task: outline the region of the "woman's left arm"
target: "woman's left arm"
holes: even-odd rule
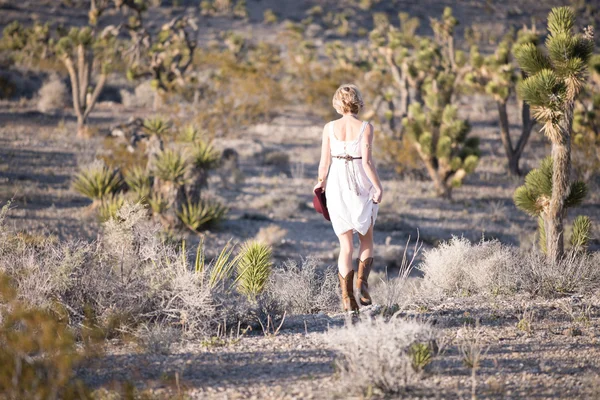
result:
[[[382,198],[383,190],[372,155],[372,150],[374,134],[374,130],[372,124],[369,123],[364,133],[361,143],[362,164],[367,176],[375,188],[375,192],[373,196],[373,203],[380,203]]]
[[[325,190],[327,177],[331,161],[330,145],[328,132],[327,127],[328,125],[326,124],[323,130],[322,139],[322,143],[321,156],[318,171],[318,182],[314,189],[320,188],[324,191]]]

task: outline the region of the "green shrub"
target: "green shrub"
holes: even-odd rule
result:
[[[264,291],[272,270],[272,250],[270,246],[257,242],[250,241],[245,243],[241,251],[241,257],[237,267],[238,273],[238,288],[239,292],[246,295],[250,298],[254,298]]]
[[[171,182],[177,185],[183,185],[185,182],[185,175],[187,167],[187,163],[183,157],[179,152],[170,149],[166,149],[158,154],[154,166],[154,172],[157,177],[165,181]]]
[[[74,338],[65,321],[60,318],[40,309],[30,307],[17,299],[17,293],[6,275],[0,273],[0,305],[3,310],[0,328],[0,366],[0,392],[3,399],[86,399],[91,397],[82,383],[71,381],[74,366],[79,358],[75,345]]]
[[[105,222],[117,215],[117,211],[123,206],[125,199],[121,194],[114,194],[104,198],[101,202],[98,208],[98,215],[100,222]]]
[[[110,170],[103,162],[99,161],[86,167],[82,168],[73,181],[73,189],[79,193],[91,199],[96,203],[108,196],[115,193],[120,189],[122,182],[119,171],[116,169]]]
[[[177,215],[182,222],[190,229],[194,231],[199,231],[215,225],[223,219],[224,219],[228,211],[227,207],[214,200],[200,200],[199,202],[195,203],[188,202],[182,206]]]
[[[267,24],[274,24],[278,22],[278,20],[277,15],[270,9],[268,9],[264,11],[263,15],[264,23]]]

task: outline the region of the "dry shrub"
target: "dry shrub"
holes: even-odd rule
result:
[[[434,294],[467,294],[473,292],[494,292],[515,290],[517,283],[517,278],[511,272],[518,261],[515,252],[510,247],[503,245],[497,240],[487,241],[483,240],[478,243],[474,244],[464,237],[453,237],[450,241],[444,242],[438,247],[425,252],[423,261],[418,267],[424,274],[424,279],[422,285],[423,293]]]
[[[141,108],[146,107],[152,107],[154,103],[154,100],[157,94],[155,90],[153,89],[149,80],[144,82],[143,82],[136,86],[133,93],[127,90],[120,90],[120,95],[122,100],[122,104],[127,107]]]
[[[274,268],[270,292],[283,309],[289,313],[296,314],[304,314],[324,312],[334,312],[340,310],[339,286],[336,269],[331,266],[320,272],[318,268],[318,260],[313,258],[307,258],[299,265],[294,261],[287,261],[280,267]]]
[[[484,241],[474,244],[464,238],[453,237],[450,241],[444,242],[437,248],[424,252],[424,259],[419,268],[424,274],[420,294],[426,296],[447,294],[454,295],[464,295],[472,293],[510,293],[521,290],[535,295],[552,296],[574,293],[590,293],[600,288],[600,253],[587,253],[580,251],[572,251],[557,263],[549,261],[542,252],[530,251],[521,255],[516,249],[503,245],[496,240]]]
[[[4,227],[0,226],[0,270],[15,280],[18,297],[46,309],[57,310],[57,304],[68,310],[70,323],[77,328],[89,311],[104,326],[111,326],[110,331],[132,329],[142,323],[158,323],[179,328],[187,338],[211,333],[223,318],[224,302],[232,300],[225,295],[230,292],[232,277],[224,276],[218,284],[210,284],[209,279],[215,264],[210,263],[200,270],[196,270],[179,247],[162,239],[159,226],[151,222],[143,206],[126,202],[114,219],[109,220],[104,226],[103,234],[96,243],[69,242],[64,243],[48,241],[32,246],[17,237],[6,235]]]
[[[518,269],[515,270],[519,285],[522,289],[530,293],[550,297],[574,293],[588,294],[597,292],[600,287],[600,252],[590,254],[573,251],[565,256],[560,262],[554,263],[547,260],[545,254],[534,252],[530,252],[524,255]]]
[[[278,225],[274,224],[269,225],[264,227],[261,227],[255,238],[256,241],[266,244],[270,246],[275,246],[281,244],[288,232],[286,229],[282,228]]]
[[[65,84],[57,75],[53,74],[41,87],[38,94],[38,110],[41,112],[46,113],[58,110],[61,110],[68,106],[69,102],[69,95],[67,86]]]
[[[326,337],[330,346],[337,351],[340,356],[336,362],[342,382],[342,386],[359,395],[375,395],[386,396],[395,395],[405,392],[412,386],[417,385],[421,377],[421,369],[413,367],[413,359],[410,349],[419,344],[428,346],[431,355],[435,347],[436,333],[430,325],[413,320],[405,320],[394,318],[386,322],[382,317],[371,320],[364,320],[353,325],[330,331]]]

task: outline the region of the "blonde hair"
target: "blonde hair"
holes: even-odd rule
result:
[[[352,84],[342,84],[336,91],[333,97],[332,104],[335,109],[343,113],[347,113],[358,114],[361,109],[363,108],[364,104],[361,93],[356,85]]]

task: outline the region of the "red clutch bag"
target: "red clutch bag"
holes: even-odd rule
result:
[[[314,190],[313,205],[315,209],[318,213],[322,214],[326,220],[330,221],[330,217],[328,211],[326,203],[326,199],[325,192],[320,188]]]

